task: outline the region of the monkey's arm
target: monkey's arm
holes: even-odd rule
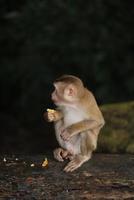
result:
[[[63,115],[61,111],[55,110],[54,116],[54,120],[52,121],[57,121],[63,118]]]
[[[98,129],[98,132],[103,125],[104,125],[104,121],[100,122],[93,120],[84,120],[82,121],[81,121],[77,123],[73,124],[65,129],[61,132],[61,136],[63,139],[64,140],[69,140],[69,138],[77,134],[82,133],[88,130],[91,130]]]
[[[72,135],[72,136],[79,133],[89,130],[92,130],[96,128],[101,128],[102,124],[94,120],[83,120],[83,121],[70,125],[72,126],[67,127],[68,132],[69,130],[70,135]]]
[[[44,113],[44,117],[46,121],[47,120],[49,122],[54,122],[60,120],[63,116],[62,112],[61,112],[58,110],[54,110],[48,109],[47,112]]]

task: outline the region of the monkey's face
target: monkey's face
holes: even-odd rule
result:
[[[68,85],[64,83],[60,82],[59,82],[55,84],[54,85],[55,89],[54,90],[52,93],[51,97],[53,102],[54,102],[55,105],[60,106],[69,105],[70,103],[70,105],[76,101],[77,97],[76,92],[76,88],[71,84]]]

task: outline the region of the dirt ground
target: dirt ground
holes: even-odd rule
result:
[[[126,199],[129,200],[134,199],[134,155],[126,155],[94,154],[91,160],[86,163],[80,168],[74,172],[70,173],[65,173],[63,169],[67,161],[60,163],[54,160],[52,155],[46,153],[45,155],[25,156],[0,156],[0,200],[77,200],[93,200],[91,199],[100,200],[113,199],[120,200]],[[45,166],[42,168],[42,164],[45,159]]]

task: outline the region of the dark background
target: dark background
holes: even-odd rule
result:
[[[0,3],[0,132],[1,136],[0,141],[0,151],[6,153],[22,152],[25,153],[40,153],[56,145],[52,125],[44,122],[42,115],[45,110],[53,106],[50,98],[50,94],[52,90],[52,83],[54,79],[63,74],[72,74],[78,76],[83,80],[85,84],[95,95],[99,105],[117,102],[130,101],[134,99],[134,58],[133,54],[134,44],[134,14],[132,1],[118,0],[87,0],[83,1],[43,0],[1,0]]]

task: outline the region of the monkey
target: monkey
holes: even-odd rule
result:
[[[83,81],[79,78],[73,75],[63,75],[55,80],[53,84],[55,88],[51,95],[51,99],[56,106],[56,110],[48,109],[44,114],[44,115],[48,122],[54,122],[55,132],[56,137],[60,147],[55,149],[53,152],[55,160],[62,162],[66,159],[70,159],[68,163],[63,170],[66,172],[71,172],[75,170],[80,167],[80,166],[91,158],[93,152],[97,147],[97,142],[99,133],[102,127],[104,126],[105,122],[104,118],[100,110],[96,100],[92,92],[84,86]]]

